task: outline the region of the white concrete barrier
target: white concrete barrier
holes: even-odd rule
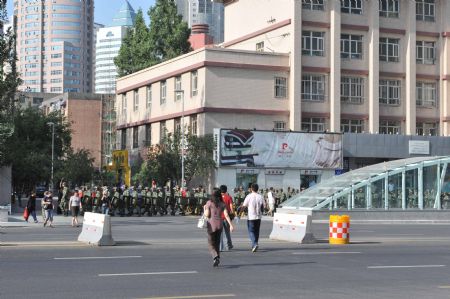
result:
[[[316,240],[313,235],[311,231],[312,216],[308,215],[302,215],[291,213],[274,213],[273,227],[272,231],[270,235],[270,239],[280,240],[300,243],[303,244],[315,243]]]
[[[96,213],[86,212],[84,215],[82,230],[78,238],[78,241],[83,242],[100,246],[111,246],[116,244],[112,237],[111,228],[111,221],[109,215],[100,214]]]

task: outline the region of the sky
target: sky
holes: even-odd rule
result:
[[[95,0],[94,22],[102,24],[107,25],[111,23],[113,17],[118,11],[124,2],[126,0]],[[155,0],[128,0],[128,1],[137,13],[138,8],[142,8],[146,22],[148,23],[149,21],[147,13],[148,9],[154,4]],[[12,15],[13,9],[13,0],[7,0],[8,8],[8,15]]]

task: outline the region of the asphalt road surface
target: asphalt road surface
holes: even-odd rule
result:
[[[313,225],[313,231],[320,243],[305,245],[268,240],[272,222],[263,220],[259,252],[251,253],[247,234],[245,221],[241,221],[233,235],[234,247],[232,251],[222,253],[220,268],[214,268],[207,248],[205,231],[196,228],[196,217],[161,217],[151,217],[113,218],[113,236],[118,246],[108,247],[95,247],[82,244],[76,241],[81,228],[72,228],[69,224],[71,218],[57,217],[54,228],[43,228],[41,223],[24,226],[0,228],[0,298],[248,298],[433,298],[450,298],[450,225],[412,224],[383,225],[369,224],[353,224],[351,228],[351,245],[329,245],[326,240],[328,228],[326,223]]]

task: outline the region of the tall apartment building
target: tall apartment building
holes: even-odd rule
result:
[[[224,39],[224,8],[223,3],[216,2],[209,0],[176,0],[177,10],[179,14],[183,16],[183,20],[187,22],[191,29],[193,25],[202,24],[209,24],[209,33],[213,38],[215,43],[221,43]]]
[[[72,92],[92,92],[92,65],[94,0],[34,0],[22,1],[14,0],[14,14],[17,18],[17,41],[18,69],[22,75],[23,83],[20,89],[27,89],[34,92],[49,92],[53,93]]]
[[[117,72],[114,62],[114,58],[118,55],[122,42],[122,41],[126,34],[128,29],[134,25],[136,15],[134,10],[131,6],[128,1],[124,1],[124,3],[118,12],[114,17],[111,24],[109,26],[99,29],[97,33],[96,47],[95,72],[95,92],[103,94],[114,94],[115,92]]]

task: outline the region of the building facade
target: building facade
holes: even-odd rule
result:
[[[126,34],[128,29],[134,25],[136,15],[134,10],[126,0],[114,18],[111,25],[103,28],[100,28],[97,34],[96,46],[95,73],[95,92],[101,94],[108,94],[115,93],[116,85],[117,70],[113,59],[118,55],[122,42],[122,41]]]
[[[224,38],[224,8],[223,3],[211,1],[212,0],[176,0],[177,10],[179,14],[183,16],[183,20],[187,22],[190,29],[193,25],[202,24],[208,24],[209,28],[209,33],[213,38],[215,44],[223,42]]]
[[[35,0],[25,1],[14,0],[14,14],[17,18],[17,40],[18,70],[22,75],[23,83],[20,90],[28,89],[34,92],[48,92],[52,93],[75,92],[92,92],[92,86],[93,29],[94,1],[49,0],[39,1]]]
[[[234,128],[282,131],[287,130],[310,132],[331,132],[406,135],[450,136],[448,123],[450,119],[449,100],[449,51],[450,21],[446,17],[450,12],[450,2],[437,0],[325,1],[225,0],[225,40],[221,45],[195,51],[120,79],[117,84],[118,147],[127,148],[133,153],[146,144],[159,142],[162,135],[179,128],[182,115],[190,130],[197,134],[212,133],[214,128]],[[292,178],[299,178],[298,172],[308,175],[320,172],[323,178],[335,175],[332,170],[296,169]],[[236,173],[236,169],[224,168],[229,173]]]

